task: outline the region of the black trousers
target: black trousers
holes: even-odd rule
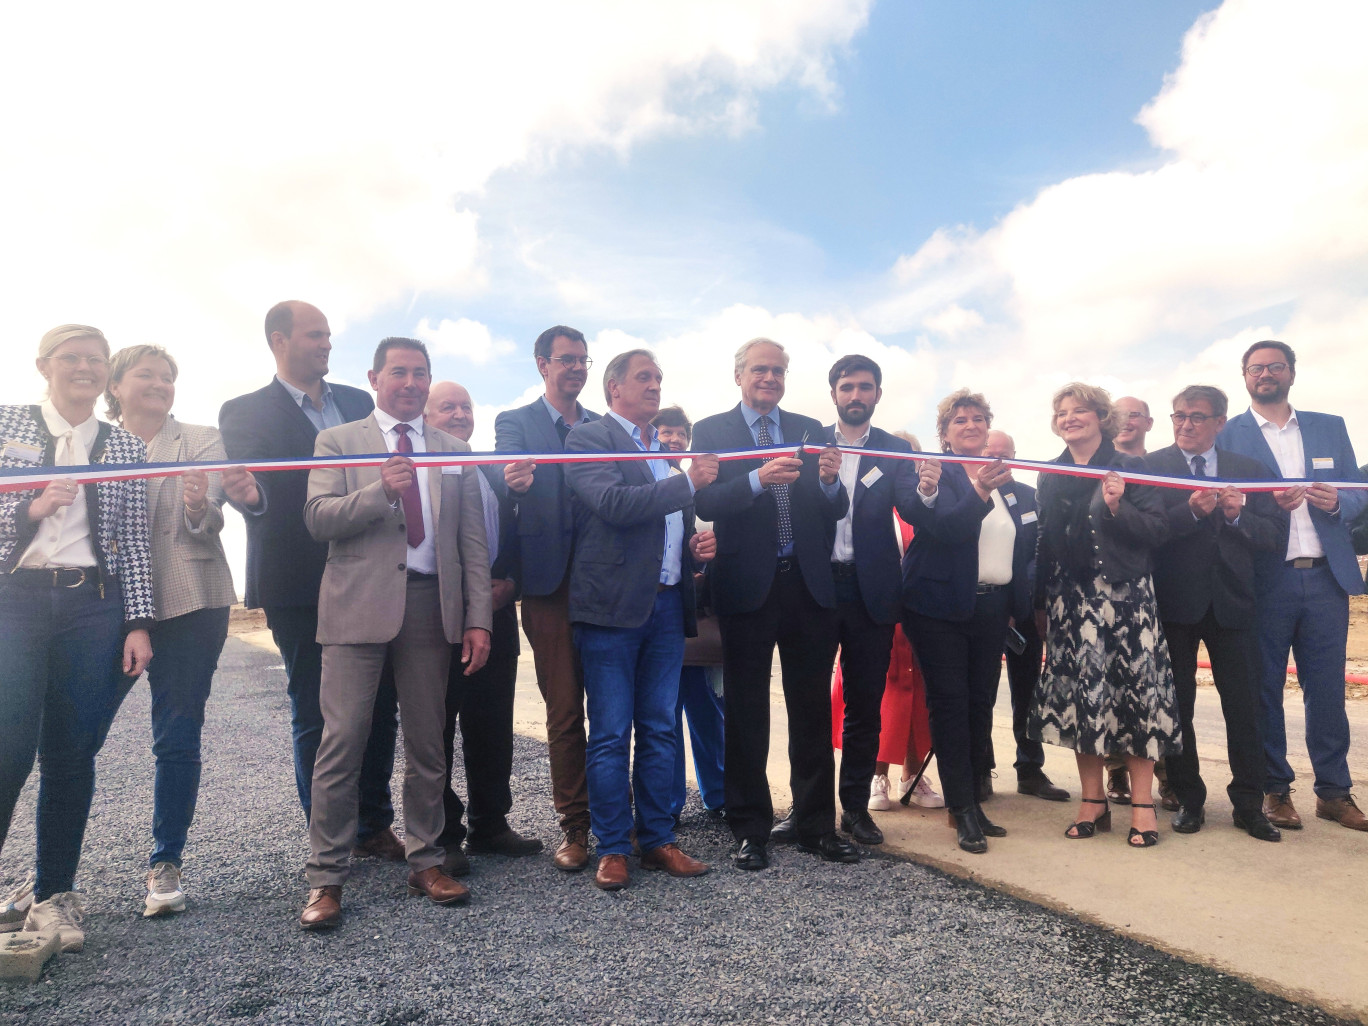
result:
[[[725,719],[725,753],[724,784],[727,819],[736,839],[766,840],[773,821],[773,807],[766,770],[770,729],[770,681],[774,649],[778,645],[787,716],[794,817],[800,839],[815,839],[835,829],[835,783],[831,722],[830,686],[836,646],[836,613],[814,601],[794,560],[791,569],[777,574],[764,604],[754,612],[718,617],[723,647]]]
[[[519,651],[518,626],[514,602],[493,613],[490,654],[485,666],[471,676],[465,677],[458,650],[454,652],[448,679],[446,718],[443,735],[446,763],[446,787],[443,793],[445,826],[439,841],[447,849],[459,846],[469,834],[492,837],[508,829],[507,816],[513,806],[510,783],[513,752],[513,713]],[[468,798],[468,823],[462,823],[467,807],[452,787],[456,725],[459,719]]]
[[[1193,720],[1195,703],[1198,642],[1206,644],[1226,726],[1228,758],[1232,776],[1227,792],[1235,810],[1252,811],[1261,808],[1265,771],[1262,732],[1257,639],[1253,630],[1220,627],[1210,608],[1200,622],[1192,625],[1164,622],[1162,626],[1168,642],[1182,724],[1182,753],[1165,757],[1169,784],[1184,807],[1199,809],[1204,803],[1208,792],[1200,772]]]
[[[894,625],[876,623],[869,615],[855,576],[836,577],[837,602],[836,621],[844,703],[844,718],[842,728],[842,754],[838,790],[841,805],[845,811],[853,813],[867,808],[870,785],[876,765],[881,727],[881,706],[890,659]]]
[[[972,615],[967,621],[955,622],[907,612],[904,626],[924,676],[931,731],[947,807],[964,808],[975,801],[974,782],[990,770],[983,740],[991,731],[994,698],[1001,671],[1002,645],[1009,616],[1010,592],[1005,588],[979,595]]]
[[[1044,757],[1042,743],[1029,738],[1025,730],[1035,689],[1041,676],[1043,645],[1032,618],[1014,625],[1026,641],[1024,652],[1018,654],[1008,649],[1005,654],[1011,701],[1013,730],[1016,747],[1014,767],[1020,779],[1043,773]],[[991,757],[992,748],[991,731],[988,743]],[[990,768],[997,764],[990,758]]]

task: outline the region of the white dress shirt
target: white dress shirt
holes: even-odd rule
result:
[[[1291,414],[1286,424],[1280,428],[1273,422],[1263,417],[1251,407],[1251,412],[1275,458],[1283,478],[1303,478],[1307,475],[1303,442],[1295,409]],[[1325,553],[1315,528],[1307,503],[1303,501],[1299,507],[1291,512],[1286,560],[1323,557]]]
[[[406,563],[408,568],[420,573],[437,574],[437,557],[435,543],[435,534],[428,483],[429,468],[418,466],[415,470],[415,482],[413,486],[419,488],[424,531],[423,541],[416,547],[408,546]],[[401,422],[378,407],[372,412],[382,432],[389,452],[396,452],[400,433],[395,426]],[[427,452],[424,436],[424,421],[421,414],[413,420],[406,422],[410,428],[408,434],[414,454]]]
[[[91,540],[85,486],[78,486],[75,499],[70,505],[59,509],[40,523],[36,534],[18,565],[25,568],[92,567],[98,564]],[[47,429],[56,441],[54,464],[60,466],[80,466],[89,464],[91,447],[97,436],[99,424],[93,415],[80,425],[70,425],[57,411],[50,399],[42,404],[41,409]]]
[[[995,488],[990,495],[993,508],[980,524],[978,552],[978,583],[986,585],[1006,585],[1012,581],[1012,560],[1015,545],[1016,525],[999,490]]]
[[[853,541],[853,519],[857,481],[861,454],[843,452],[839,474],[840,483],[845,486],[849,500],[848,512],[838,523],[831,557],[833,562],[849,563],[855,560]],[[854,440],[848,439],[837,426],[835,437],[837,445],[865,448],[870,436],[870,428],[867,422],[863,435]]]

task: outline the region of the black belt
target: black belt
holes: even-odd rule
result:
[[[791,556],[777,559],[776,568],[777,573],[782,574],[791,571],[795,566],[795,560]]]
[[[657,590],[658,593],[679,587],[678,583],[674,584],[657,583]]]
[[[1302,569],[1307,569],[1328,565],[1328,557],[1322,556],[1320,557],[1302,557],[1285,561],[1284,565],[1289,568]]]
[[[998,591],[1007,587],[1007,585],[978,583],[976,586],[976,594],[986,594]]]
[[[838,578],[844,578],[856,576],[856,564],[853,562],[843,562],[833,561],[831,565],[833,577]]]
[[[434,573],[430,574],[412,569],[407,569],[407,578],[411,581],[438,580],[438,575]]]
[[[78,588],[88,582],[95,583],[99,574],[95,567],[65,567],[63,568],[17,568],[9,573],[12,578],[25,584],[73,589]]]

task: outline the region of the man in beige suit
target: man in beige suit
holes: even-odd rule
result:
[[[306,929],[336,926],[341,912],[341,892],[356,831],[358,780],[382,667],[388,657],[393,667],[403,725],[406,765],[403,797],[409,894],[424,894],[437,904],[456,904],[469,898],[468,889],[442,872],[445,853],[438,840],[444,825],[445,763],[442,734],[451,646],[459,644],[467,675],[480,669],[488,655],[492,617],[489,569],[481,494],[473,468],[417,468],[406,453],[469,450],[468,444],[423,423],[431,364],[421,341],[389,337],[380,343],[369,376],[378,408],[368,418],[322,431],[317,438],[316,457],[394,452],[382,467],[317,468],[311,471],[304,515],[310,533],[330,546],[319,598],[318,641],[323,646],[321,700],[325,728],[315,765],[307,879],[311,889],[299,923]]]

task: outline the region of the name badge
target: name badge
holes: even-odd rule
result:
[[[1005,497],[1007,507],[1015,506],[1018,503],[1015,494],[1007,493]]]
[[[41,450],[34,446],[17,441],[7,441],[0,453],[0,458],[17,460],[36,464],[41,458]]]
[[[1020,519],[1023,525],[1034,523],[1038,520],[1038,514],[1034,511],[1030,511],[1026,512],[1023,512]]]
[[[872,487],[883,475],[882,470],[877,466],[875,466],[861,478],[861,483],[867,488]]]
[[[456,465],[452,466],[443,466],[440,472],[444,475],[460,475],[464,469],[463,465]]]
[[[1335,465],[1333,458],[1323,457],[1317,457],[1312,459],[1313,471],[1329,470],[1333,470]]]

